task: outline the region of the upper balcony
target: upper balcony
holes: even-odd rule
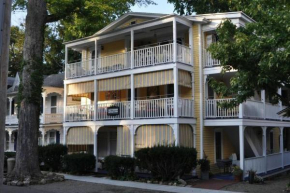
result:
[[[86,40],[75,41],[75,42],[66,45],[66,54],[65,77],[67,79],[72,79],[82,77],[92,76],[100,74],[109,73],[131,69],[171,63],[180,63],[188,65],[192,65],[192,28],[192,24],[185,25],[184,23],[176,21],[173,18],[157,24],[155,24],[140,25],[136,30],[133,25],[121,30],[109,32],[108,34],[102,35]]]

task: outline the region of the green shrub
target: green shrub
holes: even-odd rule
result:
[[[151,148],[145,148],[135,152],[135,155],[137,160],[137,164],[141,169],[145,169],[151,172],[153,178],[164,181],[171,181],[177,179],[178,176],[181,177],[186,173],[188,173],[193,170],[196,166],[197,152],[195,148],[182,147],[172,146],[156,146]]]
[[[16,152],[5,152],[4,155],[4,168],[7,168],[7,159],[10,158],[15,158],[16,156]]]
[[[107,171],[109,176],[113,179],[121,179],[126,180],[134,178],[135,159],[134,158],[126,157],[122,157],[111,155],[112,156],[107,156],[105,159],[105,168]]]
[[[64,169],[68,172],[73,173],[77,173],[79,174],[88,172],[94,169],[95,168],[96,160],[95,156],[91,154],[77,153],[79,154],[73,154],[64,156],[64,160],[63,158],[64,164]]]
[[[62,161],[64,156],[68,154],[67,153],[68,150],[66,146],[61,144],[49,144],[51,145],[43,146],[39,146],[39,161],[40,165],[43,161],[46,169],[53,171],[60,171],[62,168]]]

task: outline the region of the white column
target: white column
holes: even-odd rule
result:
[[[239,140],[240,156],[240,167],[243,171],[244,169],[244,134],[245,126],[240,125],[239,128]]]
[[[131,69],[135,68],[134,67],[134,32],[135,31],[131,30]]]
[[[66,145],[66,140],[67,132],[69,128],[70,127],[63,127],[63,145]]]
[[[42,117],[43,115],[43,125],[45,122],[45,116],[46,102],[46,96],[47,96],[46,92],[42,92],[43,102],[43,112]]]
[[[97,142],[98,130],[100,127],[99,126],[95,126],[94,133],[94,156],[96,157],[95,172],[99,171],[98,170],[98,157],[97,146]]]
[[[178,68],[175,66],[173,70],[174,76],[174,117],[178,117],[178,108],[179,92],[178,76]]]
[[[98,80],[94,80],[94,118],[95,122],[97,120],[98,110]]]
[[[13,97],[9,97],[9,116],[13,115],[12,114],[12,105]]]
[[[135,137],[134,139],[135,135],[134,125],[130,125],[130,146],[131,144],[130,149],[132,159],[134,156],[135,142]]]
[[[208,83],[207,79],[208,75],[204,75],[204,86],[205,84],[204,97],[206,101],[208,98]]]
[[[8,131],[9,137],[9,151],[13,151],[14,150],[13,146],[14,144],[12,142],[12,130],[10,130]]]
[[[265,90],[261,90],[261,100],[263,103],[263,111],[262,109],[263,114],[263,118],[266,119],[266,115],[265,111],[266,107],[266,103]]]
[[[97,57],[98,47],[98,43],[96,39],[95,42],[95,62],[94,60],[95,64],[94,69],[95,67],[94,71],[96,75],[98,72],[97,73],[98,67],[97,61],[98,61]]]
[[[66,122],[66,111],[67,97],[67,84],[64,84],[64,90],[63,105],[63,122]],[[65,133],[64,134],[65,136]]]
[[[65,79],[67,79],[67,70],[66,70],[68,62],[68,48],[66,44],[65,46]]]
[[[175,145],[178,146],[179,146],[180,143],[179,138],[179,124],[174,124],[173,128],[175,139]]]
[[[282,101],[280,100],[279,102],[280,112],[283,108]],[[282,90],[280,87],[278,90],[278,93],[281,97],[282,95]],[[283,116],[280,117],[281,121],[283,120]]]
[[[262,127],[263,132],[262,147],[263,154],[265,161],[266,165],[265,163],[265,174],[267,171],[267,134],[266,136],[267,132],[267,127]]]
[[[45,144],[45,131],[43,130],[41,131],[42,137],[42,146],[46,145]]]
[[[240,103],[239,106],[239,118],[243,118],[243,103]]]
[[[131,80],[131,106],[130,111],[131,109],[130,115],[131,113],[131,119],[134,119],[135,109],[135,91],[134,78],[134,74],[131,74],[131,78],[130,76]]]
[[[173,62],[176,62],[177,60],[177,30],[176,19],[174,16],[173,21]]]
[[[284,127],[280,127],[280,152],[282,157],[282,161],[281,165],[282,163],[282,168],[284,168],[284,148],[283,137],[283,133]]]
[[[193,43],[193,30],[191,26],[189,29],[189,37],[190,51],[190,63],[193,67],[194,65],[194,58]]]

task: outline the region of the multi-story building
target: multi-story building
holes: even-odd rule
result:
[[[208,85],[209,76],[228,83],[236,71],[222,74],[218,60],[213,59],[206,49],[211,43],[218,41],[216,34],[216,28],[225,19],[229,19],[239,28],[254,20],[241,12],[224,13],[184,16],[147,13],[129,13],[121,17],[93,35],[85,38],[65,43],[66,54],[65,61],[64,102],[64,141],[68,146],[70,152],[87,152],[94,153],[99,160],[109,155],[132,156],[136,150],[158,144],[173,144],[197,148],[199,159],[206,155],[210,159],[213,172],[218,172],[218,166],[228,163],[228,158],[245,170],[254,169],[260,173],[283,167],[290,164],[290,144],[288,128],[290,119],[279,117],[276,113],[282,109],[284,104],[275,105],[269,104],[269,97],[265,91],[258,91],[255,97],[236,107],[227,109],[220,104],[233,98],[220,98]],[[72,51],[81,55],[78,61],[72,61]],[[288,90],[281,88],[278,92],[288,96]]]
[[[45,145],[55,143],[62,143],[63,137],[63,95],[64,97],[63,88],[63,84],[64,74],[52,74],[54,75],[45,76],[44,79],[42,96],[43,98],[43,102],[41,108],[40,124],[39,133],[39,145]],[[20,80],[18,74],[13,78],[9,77],[7,95],[7,109],[6,124],[5,128],[6,132],[5,141],[5,151],[16,151],[17,141],[18,122],[17,113],[17,97]]]

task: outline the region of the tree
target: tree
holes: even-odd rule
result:
[[[9,56],[9,46],[10,36],[11,14],[11,0],[0,0],[0,55],[0,103],[2,108],[0,108],[0,192],[4,192],[1,190],[3,186],[3,173],[4,161],[4,143],[5,127],[6,107],[7,95],[6,97],[7,81],[8,66]]]
[[[236,95],[236,101],[229,105],[236,105],[243,102],[254,95],[255,91],[265,90],[269,97],[271,103],[276,104],[280,99],[286,106],[290,106],[288,98],[277,93],[277,90],[282,87],[290,88],[290,27],[289,21],[290,17],[290,2],[286,0],[279,0],[275,1],[269,0],[255,0],[209,1],[183,1],[167,0],[175,5],[175,9],[181,14],[187,13],[189,14],[195,11],[198,13],[219,11],[237,11],[241,10],[257,21],[238,28],[228,20],[222,23],[217,30],[217,34],[219,38],[217,43],[213,43],[208,49],[211,53],[213,57],[221,61],[221,65],[224,73],[234,69],[239,70],[230,81],[230,85],[228,88],[223,82],[219,82],[212,79],[210,81],[210,85],[220,96]],[[201,2],[209,2],[205,9]],[[286,115],[290,117],[290,107]],[[225,3],[224,6],[221,2]]]
[[[38,154],[37,150],[40,108],[43,77],[43,60],[45,29],[47,24],[53,22],[64,22],[73,15],[76,19],[87,14],[96,12],[100,15],[107,15],[103,18],[110,17],[117,17],[122,12],[128,11],[130,6],[136,3],[144,4],[148,4],[152,2],[151,0],[118,0],[114,1],[106,0],[88,0],[84,1],[76,0],[65,0],[61,1],[57,0],[15,0],[14,5],[14,9],[27,9],[27,14],[25,26],[25,38],[23,50],[23,59],[21,67],[21,83],[19,89],[19,94],[18,101],[20,105],[19,116],[19,125],[15,168],[10,175],[11,178],[18,179],[22,179],[28,177],[39,179],[42,175],[39,168],[38,158]],[[112,7],[117,5],[120,6],[115,8],[114,10],[122,9],[121,12],[112,12]],[[85,22],[86,17],[81,17]],[[119,2],[119,4],[115,4],[111,2]]]

